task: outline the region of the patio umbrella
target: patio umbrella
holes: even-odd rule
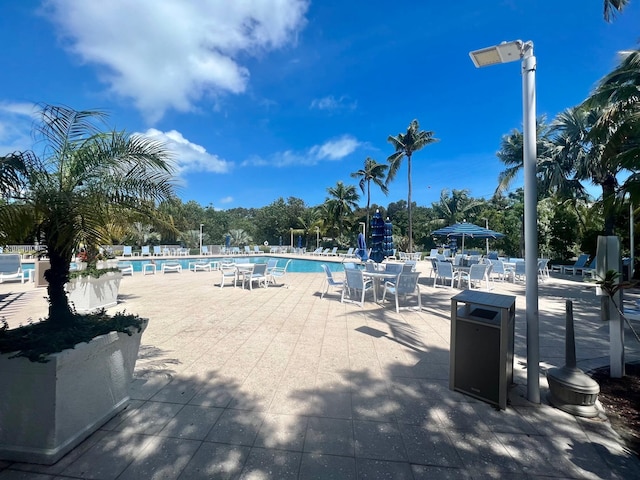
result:
[[[230,248],[231,238],[231,236],[230,235],[226,235],[225,240],[225,248]]]
[[[462,237],[462,247],[461,252],[464,253],[464,245],[466,237],[473,238],[500,238],[505,235],[494,231],[471,223],[462,222],[439,229],[432,232],[432,235],[435,235],[451,237]]]
[[[371,223],[371,257],[376,263],[380,263],[384,258],[383,245],[384,241],[385,225],[380,213],[378,209],[372,218]]]
[[[391,222],[388,217],[387,218],[384,224],[383,249],[384,257],[389,257],[393,255],[393,249],[394,249],[392,233],[393,231],[393,227]]]
[[[358,234],[357,242],[358,248],[356,254],[362,261],[366,261],[368,259],[367,252],[366,241],[364,236],[362,232]]]
[[[279,236],[279,246],[282,246],[282,236]]]
[[[299,249],[302,248],[302,238],[299,234],[297,241],[297,246]]]

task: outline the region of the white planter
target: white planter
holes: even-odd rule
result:
[[[53,464],[90,435],[125,407],[129,400],[129,388],[138,353],[142,332],[136,332],[131,335],[112,332],[95,338],[91,342],[78,344],[75,348],[51,355],[47,363],[32,362],[25,358],[8,359],[11,354],[0,355],[0,376],[3,386],[0,390],[0,459],[34,463]],[[143,320],[143,332],[147,325],[147,320]]]
[[[123,275],[119,272],[109,272],[97,278],[89,276],[77,277],[73,279],[66,285],[69,301],[73,303],[75,310],[80,313],[93,311],[102,308],[108,308],[116,305],[119,285]]]

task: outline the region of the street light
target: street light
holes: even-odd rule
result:
[[[315,227],[316,231],[316,249],[319,248],[319,234],[320,230],[318,226]]]
[[[200,255],[202,255],[203,233],[203,228],[204,224],[201,223],[200,226],[199,238],[200,248]]]
[[[539,370],[539,323],[537,269],[537,229],[536,152],[536,92],[535,83],[536,59],[533,53],[533,42],[511,41],[497,45],[468,53],[476,67],[481,67],[521,60],[522,74],[523,122],[524,197],[525,262],[525,272],[526,282],[525,291],[527,334],[527,399],[534,403],[540,403]]]

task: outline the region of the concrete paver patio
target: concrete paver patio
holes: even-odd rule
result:
[[[577,352],[582,369],[608,364],[608,329],[599,319],[599,303],[592,288],[565,276],[548,280],[540,285],[541,405],[526,401],[526,329],[524,323],[524,285],[497,282],[494,292],[517,295],[514,386],[510,392],[510,406],[503,411],[449,389],[450,297],[460,290],[427,285],[427,263],[420,262],[423,311],[395,311],[391,302],[384,307],[368,301],[363,307],[341,302],[334,291],[319,299],[323,274],[287,274],[288,289],[281,286],[248,290],[227,286],[219,289],[220,272],[184,272],[180,274],[124,277],[121,285],[119,305],[110,311],[126,310],[151,319],[143,337],[130,406],[53,466],[0,462],[0,479],[165,479],[230,478],[253,479],[593,478],[640,479],[640,460],[626,450],[605,419],[581,420],[547,405],[545,369],[564,365],[564,298],[574,298]],[[26,284],[0,284],[0,314],[13,326],[46,314],[45,291]],[[638,344],[628,335],[627,358],[640,358]]]

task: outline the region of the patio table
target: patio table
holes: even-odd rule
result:
[[[378,304],[377,296],[378,298],[378,291],[383,280],[397,279],[400,273],[394,273],[381,271],[373,272],[363,271],[362,273],[363,277],[372,279],[374,284],[373,292],[374,296],[374,301]]]

